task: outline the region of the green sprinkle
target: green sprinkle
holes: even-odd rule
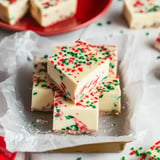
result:
[[[81,98],[83,98],[84,94],[83,92],[80,97]]]
[[[125,156],[124,157],[123,155],[122,160],[125,160]]]
[[[43,58],[47,59],[48,57],[48,55],[44,55]]]
[[[105,81],[103,80],[107,79],[108,76],[104,76],[106,77],[103,77],[101,81]]]
[[[138,154],[141,156],[146,156],[146,153],[143,152],[143,153]]]
[[[97,108],[95,107],[97,106],[92,106],[93,109]]]
[[[120,33],[123,34],[125,32],[122,30],[120,30]]]
[[[156,5],[155,6],[149,9],[148,12],[156,12],[159,8],[160,10],[160,6]]]
[[[44,84],[40,86],[43,88],[46,88],[44,87],[48,88],[48,86]]]
[[[146,32],[146,36],[149,36],[149,32]]]
[[[34,87],[36,87],[40,84],[38,83],[34,85],[36,86]]]
[[[139,146],[139,150],[142,150],[144,148],[140,147]]]
[[[44,9],[48,9],[49,7],[48,6],[44,6]]]
[[[60,74],[60,79],[63,80],[63,76],[61,75]]]
[[[118,95],[117,100],[120,100],[121,98],[121,96],[119,96]]]
[[[106,22],[109,26],[111,23],[111,21],[109,20]]]
[[[31,61],[31,58],[29,57],[26,58],[28,59],[26,60]]]
[[[73,116],[69,115],[64,117],[67,119],[65,120],[69,120],[75,118]]]
[[[34,91],[33,95],[37,95],[39,93],[35,92]]]
[[[54,117],[58,118],[60,116],[56,115]]]
[[[117,107],[117,105],[118,104],[114,103],[114,107]]]
[[[112,70],[115,66],[114,64],[110,62],[109,65],[109,66]]]
[[[76,131],[80,130],[79,129],[78,125],[71,125],[71,128]]]
[[[134,147],[132,147],[131,150],[134,150]]]
[[[98,97],[101,98],[103,97],[103,94],[102,94]]]
[[[96,24],[99,26],[102,26],[102,23],[100,22]]]
[[[157,59],[160,59],[160,56],[157,56]]]
[[[82,157],[78,157],[77,160],[82,160]]]
[[[136,155],[139,156],[139,153],[137,149],[136,151]]]

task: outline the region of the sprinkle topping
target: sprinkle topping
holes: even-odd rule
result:
[[[132,0],[132,4],[134,11],[134,12],[139,13],[143,13],[147,14],[145,13],[156,12],[160,12],[160,3],[156,0],[142,0],[144,1],[140,0]]]
[[[87,75],[96,68],[103,63],[106,58],[100,57],[97,52],[97,51],[91,48],[91,45],[87,44],[84,46],[77,44],[76,46],[70,47],[65,46],[59,47],[56,48],[56,54],[53,55],[48,58],[51,63],[54,64],[54,68],[62,75],[60,77],[63,81],[63,77],[65,76],[63,73],[67,74],[71,79],[75,80],[76,83],[78,83],[83,79],[84,75]]]

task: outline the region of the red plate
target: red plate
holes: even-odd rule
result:
[[[22,31],[31,30],[41,35],[47,36],[51,35],[55,35],[64,33],[72,31],[83,27],[90,24],[91,23],[98,18],[106,13],[110,7],[113,1],[114,0],[78,0],[78,6],[76,16],[68,19],[52,25],[48,27],[40,27],[32,18],[29,14],[27,15],[22,19],[14,25],[9,25],[1,21],[0,22],[0,27],[4,28],[8,30],[15,31]]]

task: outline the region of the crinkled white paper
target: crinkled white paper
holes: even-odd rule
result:
[[[145,69],[141,66],[136,66],[137,62],[136,55],[129,53],[133,48],[135,40],[135,36],[121,36],[97,38],[81,39],[94,44],[109,44],[118,46],[119,70],[122,92],[122,113],[118,116],[100,116],[99,132],[97,134],[85,135],[74,135],[56,134],[52,132],[52,113],[36,112],[30,112],[32,86],[33,58],[36,55],[42,56],[46,54],[52,55],[53,48],[57,45],[64,45],[60,42],[41,37],[32,32],[25,32],[17,33],[4,39],[0,44],[0,111],[1,109],[0,118],[0,124],[4,127],[6,140],[8,149],[12,151],[33,152],[41,152],[61,148],[74,146],[78,145],[95,143],[106,142],[132,141],[136,132],[135,121],[136,123],[136,109],[139,105],[143,94],[143,81],[146,74]],[[67,45],[72,45],[74,41],[67,41]],[[139,72],[136,72],[138,68]]]

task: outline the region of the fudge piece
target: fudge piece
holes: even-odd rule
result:
[[[48,55],[44,55],[43,57],[35,56],[34,59],[34,73],[37,74],[47,74],[47,61]]]
[[[54,55],[49,57],[48,59],[47,66],[48,73],[51,78],[57,83],[59,87],[64,93],[67,97],[71,99],[75,102],[80,100],[86,94],[90,93],[93,88],[100,82],[103,77],[108,76],[108,72],[109,64],[108,60],[105,58],[100,57],[96,51],[90,47],[88,46],[83,47],[79,46],[68,47],[66,46],[67,47],[62,47],[56,48]]]
[[[98,91],[100,95],[99,96],[99,109],[101,114],[110,114],[119,115],[119,114],[121,110],[121,91],[120,86],[119,77],[118,75],[115,77],[110,77],[103,80],[101,84],[97,87],[97,91]]]
[[[103,57],[103,58],[105,57],[109,59],[109,76],[116,76],[117,74],[117,47],[113,45],[91,45],[91,47],[92,47],[101,55],[98,55]],[[79,40],[78,39],[75,43],[77,44],[75,45],[87,45],[87,43],[83,41]]]
[[[160,27],[160,2],[157,0],[125,0],[124,3],[124,15],[128,23],[130,28],[135,29],[137,29],[149,27]]]
[[[34,111],[52,111],[54,102],[54,93],[56,89],[57,91],[57,88],[53,81],[45,74],[43,75],[38,75],[34,74],[33,77],[33,82],[32,95],[32,99],[31,110]]]
[[[160,51],[160,35],[156,40],[154,44],[154,47]]]
[[[55,92],[54,101],[53,123],[53,131],[55,132],[62,133],[79,134],[86,133],[90,133],[98,131],[98,120],[99,116],[98,99],[98,92],[95,90],[93,91],[78,102],[75,104],[69,99],[65,96],[61,90]]]
[[[147,152],[146,155],[146,159],[144,160],[160,160],[160,141],[157,142],[151,147],[150,148]]]
[[[38,23],[39,24],[44,27],[51,25],[51,24],[56,23],[63,20],[67,19],[69,17],[73,16],[75,14],[77,6],[77,0],[31,0],[31,7],[30,11],[32,16]]]
[[[13,25],[20,19],[25,15],[29,7],[29,3],[28,0],[0,0],[0,19],[12,25]]]

